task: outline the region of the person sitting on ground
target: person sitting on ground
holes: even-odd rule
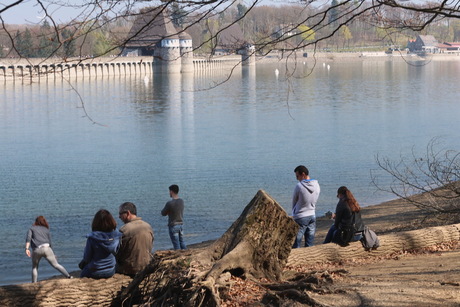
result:
[[[109,211],[102,209],[95,214],[92,223],[92,232],[87,235],[87,240],[84,252],[83,259],[78,266],[82,269],[80,276],[98,279],[111,277],[115,274],[116,260],[115,255],[119,249],[121,234],[116,228],[117,225],[115,220]]]
[[[51,237],[49,229],[49,225],[44,216],[39,216],[35,218],[35,222],[29,230],[28,229],[26,240],[25,251],[27,256],[32,258],[32,281],[33,283],[37,282],[38,276],[38,270],[39,262],[43,256],[50,264],[52,266],[62,274],[68,278],[73,278],[66,270],[63,266],[58,263],[51,247]],[[32,249],[32,254],[30,250],[30,246]]]
[[[120,249],[116,256],[117,262],[116,272],[127,275],[133,276],[149,264],[152,258],[152,254],[154,235],[152,228],[149,224],[137,216],[137,208],[132,202],[126,202],[119,206],[119,217],[125,224],[120,229],[122,236]]]
[[[323,243],[324,244],[332,242],[342,245],[346,245],[352,241],[358,241],[361,237],[362,232],[364,229],[364,225],[361,218],[360,206],[349,189],[343,185],[338,189],[337,196],[339,201],[336,207],[336,213],[331,217],[336,219],[330,228]],[[344,234],[349,234],[345,239]]]

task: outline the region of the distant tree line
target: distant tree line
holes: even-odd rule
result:
[[[200,1],[190,2],[165,0],[158,4],[164,10],[168,10],[175,26],[184,30],[192,36],[196,52],[208,53],[216,43],[216,37],[221,30],[229,25],[237,23],[241,28],[246,40],[254,44],[258,53],[266,53],[273,49],[300,50],[305,48],[339,50],[373,46],[384,49],[387,45],[398,45],[403,47],[418,34],[431,34],[441,42],[460,41],[460,27],[459,0],[450,2],[417,4],[390,0],[371,1],[347,0],[343,1],[333,0],[327,5],[318,4],[314,1],[303,1],[277,6],[260,5],[258,0],[249,1],[247,6],[240,1]],[[139,13],[128,5],[128,0],[125,8],[119,8],[118,1],[97,2],[89,2],[83,5],[93,6],[92,15],[78,15],[66,24],[57,24],[42,5],[46,15],[40,25],[9,25],[4,23],[1,17],[1,13],[10,7],[0,8],[0,20],[3,24],[0,28],[0,57],[61,57],[114,55],[119,53],[124,44],[135,37],[127,37],[132,24]],[[21,5],[20,1],[12,5]]]
[[[105,55],[114,55],[118,54],[116,29],[121,29],[122,36],[128,33],[130,25],[119,27],[109,24],[102,26],[97,22],[77,26],[65,25],[51,26],[49,22],[45,19],[40,25],[32,26],[25,25],[13,26],[7,26],[8,31],[0,31],[0,57],[42,58],[56,57],[65,59],[78,56],[85,57],[95,57]],[[95,26],[98,30],[92,30]]]

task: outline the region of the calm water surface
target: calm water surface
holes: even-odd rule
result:
[[[186,204],[185,227],[188,244],[216,238],[224,233],[259,189],[264,189],[289,212],[291,193],[296,182],[293,170],[299,164],[307,164],[313,178],[320,180],[322,191],[317,210],[318,215],[335,208],[337,187],[347,185],[363,205],[376,204],[393,196],[375,190],[371,183],[370,171],[376,169],[375,154],[396,159],[414,148],[422,153],[431,138],[441,136],[449,148],[459,150],[458,119],[460,115],[458,84],[460,61],[431,63],[422,66],[396,62],[368,62],[332,64],[329,71],[320,62],[309,77],[284,80],[284,64],[265,64],[253,69],[238,69],[227,83],[213,89],[204,91],[226,77],[222,72],[167,76],[153,75],[146,84],[143,77],[133,78],[120,77],[72,81],[72,85],[60,81],[28,85],[2,83],[0,95],[0,218],[1,239],[0,284],[30,281],[31,262],[24,254],[25,234],[37,215],[44,215],[50,223],[55,252],[59,261],[70,271],[77,270],[93,215],[99,208],[105,208],[115,214],[123,201],[133,201],[138,207],[139,215],[152,224],[155,232],[154,250],[172,248],[167,231],[167,219],[160,216],[160,210],[169,199],[168,186],[174,183],[178,184]],[[39,280],[58,273],[43,260],[39,272]],[[281,72],[277,79],[274,72],[277,67]],[[310,67],[302,66],[301,71],[308,72]],[[389,179],[382,175],[381,183]]]

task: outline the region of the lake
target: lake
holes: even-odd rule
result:
[[[311,64],[300,64],[297,75],[285,80],[285,63],[262,64],[235,69],[229,81],[214,87],[227,78],[227,71],[200,72],[193,75],[151,75],[147,80],[143,77],[112,77],[38,83],[24,85],[18,82],[3,84],[0,96],[0,217],[1,243],[0,284],[30,282],[31,262],[24,252],[26,233],[37,215],[44,215],[50,224],[55,254],[68,271],[77,271],[94,214],[102,207],[111,211],[118,221],[118,205],[130,200],[138,206],[138,215],[151,224],[155,233],[154,250],[172,248],[167,229],[167,218],[160,215],[160,211],[169,199],[168,185],[178,184],[186,206],[185,217],[186,244],[192,244],[220,237],[240,214],[259,189],[264,189],[289,212],[291,197],[296,181],[293,171],[297,165],[304,164],[310,169],[311,177],[318,180],[322,190],[317,207],[317,216],[335,208],[337,187],[346,184],[363,206],[375,204],[395,197],[377,190],[371,183],[371,171],[377,170],[376,155],[396,160],[414,149],[422,155],[430,139],[440,137],[447,148],[460,150],[459,126],[460,104],[458,85],[460,61],[403,62],[366,60],[347,63],[329,62],[330,68],[319,62],[311,72]],[[39,272],[39,280],[59,273],[42,260]],[[384,185],[391,179],[382,173],[378,180]]]

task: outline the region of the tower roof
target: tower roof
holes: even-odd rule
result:
[[[163,39],[168,38],[175,39],[179,39],[178,32],[174,26],[165,7],[159,7],[152,8],[152,7],[142,9],[136,18],[132,26],[128,35],[128,42],[126,43],[126,47],[140,47],[153,46]]]

